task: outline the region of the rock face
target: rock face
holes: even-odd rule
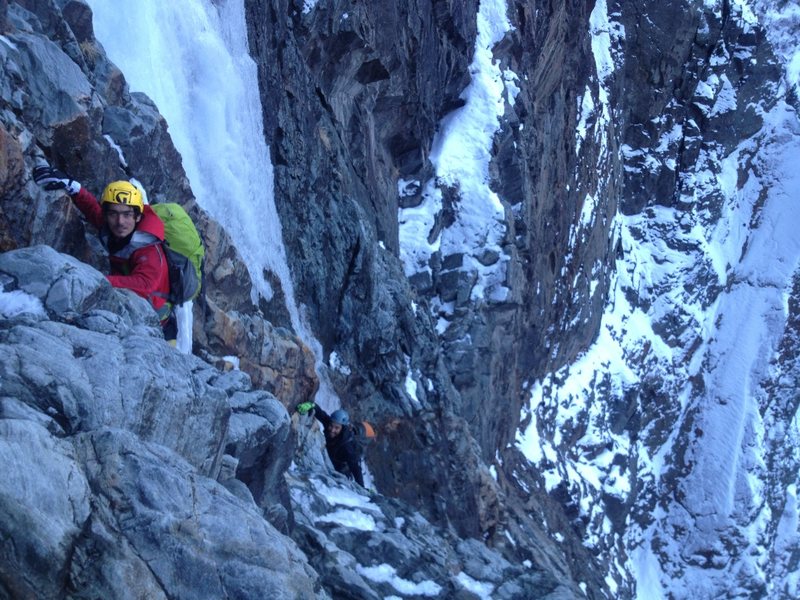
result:
[[[129,93],[123,74],[109,62],[93,37],[90,9],[84,2],[65,2],[63,11],[51,3],[12,3],[7,12],[12,29],[7,35],[8,42],[0,51],[7,70],[0,92],[5,110],[0,137],[4,166],[2,180],[3,217],[0,221],[0,235],[6,249],[40,243],[51,245],[99,268],[106,264],[101,251],[87,241],[80,216],[68,200],[38,191],[30,178],[30,166],[43,159],[61,168],[98,196],[107,182],[135,176],[144,186],[150,202],[179,201],[190,211],[207,244],[207,267],[204,281],[206,302],[195,305],[195,339],[210,356],[245,356],[242,365],[261,386],[280,393],[287,406],[308,399],[317,387],[313,360],[294,335],[272,325],[250,299],[251,284],[247,272],[227,234],[198,208],[164,121],[154,104],[142,93]],[[285,320],[285,308],[271,313],[271,321],[281,326]],[[271,353],[262,350],[271,346],[277,349]]]
[[[273,150],[277,194],[299,298],[313,307],[311,316],[326,354],[348,367],[332,376],[343,398],[361,413],[380,416],[384,441],[369,455],[379,488],[414,503],[436,522],[447,520],[461,534],[482,535],[501,548],[507,533],[517,545],[507,552],[545,565],[583,585],[586,595],[636,594],[631,556],[650,540],[674,595],[693,583],[686,571],[715,577],[716,594],[728,594],[740,586],[756,596],[781,583],[764,583],[785,570],[783,566],[762,567],[783,543],[777,522],[763,515],[793,514],[794,484],[759,463],[774,464],[771,442],[760,448],[761,417],[781,431],[794,431],[787,418],[796,408],[796,400],[775,392],[779,375],[771,371],[759,391],[742,446],[751,470],[735,479],[736,502],[747,496],[748,509],[708,518],[708,503],[686,501],[699,486],[693,458],[711,441],[702,434],[715,420],[702,414],[707,391],[703,371],[691,366],[714,340],[713,307],[740,283],[734,274],[739,256],[728,256],[720,277],[716,256],[703,245],[730,226],[722,217],[735,210],[746,187],[765,185],[753,208],[742,207],[741,223],[758,223],[767,185],[756,182],[770,160],[757,155],[770,143],[763,115],[780,103],[788,104],[787,129],[795,133],[796,78],[784,76],[766,25],[748,6],[690,3],[507,3],[511,29],[492,50],[498,64],[522,75],[513,103],[508,97],[488,172],[506,214],[504,298],[474,296],[476,277],[466,269],[467,256],[434,250],[424,272],[403,280],[395,257],[402,253],[396,211],[421,204],[424,184],[433,177],[432,144],[440,119],[460,105],[476,33],[466,15],[477,12],[470,2],[354,5],[333,0],[305,11],[291,2],[253,0],[248,4],[252,53],[258,58],[267,136]],[[571,374],[586,367],[572,363],[592,347],[605,311],[614,302],[630,306],[608,347],[630,334],[629,315],[646,315],[655,337],[632,340],[622,351],[628,373],[617,373],[601,365],[581,389],[559,395]],[[534,469],[512,444],[518,430],[532,424],[546,451]],[[458,189],[443,189],[442,206],[429,230],[429,243],[452,222],[463,200]],[[753,544],[760,559],[740,569],[742,529],[770,532]],[[676,453],[662,479],[650,471],[649,458],[668,447]],[[653,270],[626,252],[653,246]],[[486,483],[480,463],[493,465],[502,473]],[[599,482],[579,472],[586,464],[598,465]],[[775,18],[775,28],[796,24],[793,14]],[[415,382],[421,406],[413,405],[406,382]],[[752,140],[731,167],[731,154],[744,140]],[[793,347],[791,331],[779,336],[781,348]],[[669,505],[675,511],[656,521],[652,515]],[[525,405],[532,398],[540,402],[534,415]],[[770,489],[769,510],[758,489]],[[501,259],[489,254],[479,257],[486,265]],[[794,372],[778,359],[777,373]],[[663,342],[672,352],[666,356],[655,347]],[[420,85],[421,73],[436,85]],[[718,360],[704,356],[709,370]]]
[[[297,300],[322,351],[318,358],[293,333],[280,288],[272,301],[254,300],[248,271],[226,232],[198,207],[163,117],[147,95],[129,92],[123,73],[109,61],[94,34],[90,7],[83,0],[0,0],[0,456],[12,467],[0,489],[0,535],[9,540],[0,557],[0,597],[151,598],[238,597],[628,598],[636,596],[635,557],[646,551],[676,583],[663,594],[790,593],[800,542],[778,525],[795,519],[797,456],[781,442],[796,435],[797,276],[768,375],[759,388],[744,440],[746,469],[735,482],[739,510],[720,516],[690,494],[706,471],[693,469],[714,426],[705,402],[730,403],[708,392],[717,319],[712,312],[737,287],[764,285],[737,272],[737,256],[722,266],[706,247],[748,186],[769,168],[763,116],[780,104],[796,128],[797,98],[751,8],[739,3],[507,2],[507,31],[484,49],[477,13],[495,3],[464,0],[377,2],[245,0],[251,55],[258,64],[266,139],[273,155],[275,195]],[[31,168],[45,159],[97,192],[112,179],[137,177],[153,202],[180,201],[196,220],[208,246],[205,299],[194,306],[194,356],[182,356],[163,343],[148,305],[131,294],[112,289],[100,273],[107,265],[92,233],[66,198],[43,192],[31,181]],[[485,50],[506,78],[485,177],[496,197],[496,242],[468,250],[434,243],[456,226],[468,192],[438,176],[434,144],[446,118],[465,106],[477,56]],[[373,422],[380,433],[365,455],[375,493],[368,495],[329,471],[317,426],[285,411],[314,395],[323,375],[349,411]],[[432,193],[441,203],[421,237],[432,249],[413,274],[404,260],[403,214],[424,205]],[[740,218],[744,229],[758,226],[767,191]],[[622,343],[625,372],[613,372],[608,354]],[[645,315],[652,337],[635,338],[631,323]],[[639,248],[653,248],[654,272],[644,272]],[[591,369],[582,361],[594,349],[602,356]],[[602,321],[617,306],[618,330]],[[746,531],[760,531],[758,543],[744,544]],[[523,454],[522,431],[538,452]],[[652,472],[653,455],[665,463],[664,473]],[[480,277],[487,269],[498,277],[486,287]],[[692,571],[711,582],[693,588]]]
[[[0,560],[0,598],[107,598],[383,598],[393,594],[448,598],[481,594],[504,599],[536,597],[554,600],[574,597],[567,582],[557,581],[548,570],[512,563],[477,540],[464,540],[433,524],[404,503],[369,493],[326,467],[321,431],[307,418],[291,422],[282,404],[266,391],[253,389],[250,378],[241,371],[223,372],[195,357],[181,354],[164,342],[150,305],[130,292],[115,290],[98,271],[45,245],[0,254],[0,457],[8,467],[0,490],[0,533],[6,541]],[[285,473],[294,456],[297,464]]]
[[[538,569],[512,564],[477,540],[458,540],[432,525],[418,513],[409,514],[403,504],[378,496],[371,498],[342,487],[341,483],[323,474],[312,475],[310,487],[290,474],[289,479],[297,522],[294,536],[302,546],[317,550],[309,553],[310,563],[323,577],[334,598],[345,597],[369,600],[396,596],[456,598],[460,597],[525,598],[533,597],[555,600],[575,597],[568,588]]]
[[[471,280],[460,272],[461,256],[436,253],[430,261],[431,278],[406,280],[399,260],[397,208],[420,200],[399,195],[398,180],[424,182],[435,173],[429,157],[438,122],[461,104],[476,36],[476,2],[399,4],[327,2],[305,12],[290,2],[255,0],[247,3],[251,49],[260,67],[266,133],[273,153],[276,192],[298,299],[311,308],[310,318],[326,355],[334,354],[348,369],[330,374],[347,406],[380,422],[383,438],[368,458],[378,489],[417,505],[430,519],[446,522],[463,535],[485,537],[504,547],[510,519],[524,522],[512,527],[527,540],[509,554],[553,565],[565,577],[576,577],[598,591],[604,584],[583,567],[565,563],[539,521],[528,518],[545,507],[507,513],[504,497],[487,468],[514,437],[528,381],[573,358],[592,340],[599,324],[614,251],[610,239],[611,218],[616,210],[615,182],[600,190],[599,175],[615,169],[604,140],[614,132],[597,129],[578,151],[574,134],[580,97],[587,93],[599,104],[598,83],[590,77],[589,8],[583,3],[542,5],[533,10],[524,3],[510,3],[508,14],[513,28],[494,52],[502,67],[528,74],[496,137],[490,174],[505,206],[507,235],[502,249],[509,258],[504,284],[510,291],[506,301],[471,300]],[[575,233],[586,194],[597,196],[596,226]],[[407,380],[414,380],[420,406],[414,404],[407,391]],[[584,566],[592,561],[581,547],[575,549]],[[442,318],[448,323],[441,337],[434,330]],[[435,227],[448,227],[446,210]],[[450,312],[436,307],[451,301]]]
[[[84,440],[118,429],[121,437],[94,446],[146,462],[162,443],[192,464],[176,478],[218,478],[236,497],[283,532],[292,532],[295,516],[282,474],[290,459],[293,440],[280,405],[292,406],[312,396],[317,385],[312,356],[287,329],[286,309],[275,305],[253,306],[246,271],[227,235],[195,205],[164,121],[146,95],[129,92],[123,74],[107,60],[93,36],[87,4],[73,1],[61,4],[13,2],[2,11],[7,30],[0,51],[8,75],[0,81],[2,157],[2,241],[9,265],[3,293],[24,292],[18,278],[35,264],[67,261],[68,267],[47,267],[29,292],[46,300],[42,329],[64,322],[78,329],[69,335],[90,338],[62,349],[66,370],[32,381],[22,378],[18,353],[37,336],[8,323],[14,333],[3,369],[9,374],[7,418],[40,421],[70,442],[61,448],[77,466],[95,459]],[[470,430],[456,411],[459,397],[440,355],[432,317],[411,307],[412,291],[395,256],[378,246],[372,205],[348,202],[331,222],[328,234],[335,246],[312,242],[313,260],[326,265],[331,274],[315,303],[303,297],[327,356],[333,349],[326,326],[335,326],[339,353],[356,368],[329,371],[339,394],[378,425],[382,436],[368,457],[376,486],[420,508],[427,517],[462,534],[484,537],[503,519],[497,489]],[[181,199],[200,226],[208,247],[206,301],[195,306],[195,353],[220,366],[224,357],[235,355],[244,373],[221,375],[216,385],[194,381],[163,385],[175,357],[161,344],[151,315],[137,298],[113,291],[93,268],[106,269],[105,257],[67,198],[43,192],[30,180],[33,165],[47,159],[97,193],[108,180],[137,176],[152,202]],[[69,573],[55,583],[15,581],[14,573],[28,570],[24,556],[10,557],[4,569],[7,594],[68,595],[97,578],[98,595],[125,595],[114,589],[103,565],[69,564],[76,531],[84,529],[88,517],[74,518],[56,561],[44,566],[45,572]],[[89,351],[94,332],[120,339],[121,349],[108,352],[119,358],[154,347],[162,367],[154,374],[143,365],[129,383],[131,398],[118,391],[108,406],[95,398],[95,386],[121,383],[122,375],[96,367],[89,376],[73,365],[75,357],[103,355]],[[427,136],[440,116],[459,104],[456,92],[468,81],[463,68],[475,25],[470,6],[451,23],[447,13],[426,8],[448,31],[447,60],[436,67],[453,80],[446,98],[432,95],[426,102],[435,107],[418,138]],[[135,548],[123,556],[111,553],[117,569],[151,569],[132,558],[142,525],[134,531],[106,536],[108,547]],[[25,389],[51,390],[50,381],[64,382],[52,402],[58,407],[69,399],[67,416],[49,416],[50,407]],[[159,573],[160,593],[150,578],[142,584],[146,594],[184,597],[183,583]],[[309,585],[323,598],[318,580],[304,571],[286,593],[304,598]],[[216,421],[201,411],[195,423],[189,421],[206,393],[218,401]],[[422,413],[405,391],[409,368],[409,356],[424,408]],[[573,588],[569,580],[560,583],[545,569],[540,578],[544,589]],[[501,597],[518,597],[527,593],[517,557],[510,557],[522,583]],[[383,72],[377,62],[358,75],[366,83]],[[339,298],[343,319],[328,319],[331,298]],[[436,28],[425,30],[425,48],[437,47]],[[396,225],[380,234],[396,250]],[[303,290],[319,293],[315,280],[301,276]],[[77,259],[55,258],[40,244],[55,248]],[[69,479],[69,469],[86,470],[68,463],[56,480]],[[394,152],[414,146],[409,140],[397,139]],[[381,218],[394,219],[394,210],[381,204]],[[398,462],[392,460],[396,447],[409,449]],[[219,553],[232,541],[219,532]],[[450,576],[440,570],[430,573],[433,582]],[[155,513],[172,514],[173,508],[158,505]],[[132,326],[148,343],[129,337]],[[36,248],[34,255],[18,254],[22,248]],[[206,433],[197,437],[193,428],[205,425]],[[276,567],[294,575],[292,568],[280,562]],[[170,404],[186,388],[194,392]],[[354,244],[348,252],[340,253],[341,243]],[[226,567],[219,567],[216,578],[223,581]],[[63,282],[64,271],[80,274]],[[119,495],[138,494],[127,486]],[[271,524],[258,525],[274,536]],[[344,238],[339,226],[356,236]],[[214,372],[207,362],[198,369]],[[91,491],[83,503],[95,502]],[[152,466],[163,473],[172,467]]]
[[[314,597],[318,583],[302,552],[267,522],[255,503],[241,501],[216,482],[226,447],[230,449],[229,424],[247,418],[249,409],[266,403],[265,392],[253,391],[246,378],[233,387],[219,371],[195,357],[180,354],[164,342],[150,304],[131,293],[114,290],[100,272],[44,245],[0,254],[0,279],[7,294],[14,293],[17,301],[5,304],[0,322],[0,455],[7,467],[0,497],[0,529],[5,542],[0,567],[0,596],[7,598],[43,597],[190,598],[267,595],[278,598]],[[278,447],[289,431],[285,410],[274,400],[271,433],[258,441],[261,448]],[[262,473],[262,485],[278,490],[286,483],[271,472]],[[244,458],[253,450],[241,442],[238,449]]]

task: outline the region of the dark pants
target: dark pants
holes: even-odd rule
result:
[[[164,322],[162,322],[161,325],[164,337],[168,341],[173,341],[177,339],[177,319],[173,310]]]

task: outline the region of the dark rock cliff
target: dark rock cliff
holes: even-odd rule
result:
[[[507,98],[501,129],[495,136],[489,174],[505,210],[506,300],[474,299],[461,254],[433,253],[425,276],[400,277],[397,210],[420,203],[420,193],[399,194],[396,181],[424,182],[432,177],[431,143],[441,118],[461,105],[476,32],[469,17],[478,8],[467,2],[437,2],[395,6],[326,1],[305,12],[293,3],[248,1],[251,48],[260,68],[266,135],[274,153],[276,196],[300,300],[312,306],[313,323],[326,355],[333,352],[351,368],[350,376],[333,375],[345,404],[387,426],[390,433],[370,458],[379,488],[410,501],[438,521],[445,517],[461,534],[480,535],[515,556],[530,558],[588,586],[587,594],[634,594],[630,578],[609,574],[628,559],[622,540],[631,511],[645,523],[657,504],[649,480],[635,480],[642,466],[634,452],[621,449],[612,462],[631,480],[631,492],[620,497],[600,492],[586,515],[585,494],[565,484],[547,493],[542,477],[512,445],[530,396],[529,385],[568,365],[595,341],[617,261],[625,259],[617,215],[638,217],[644,224],[633,232],[639,242],[652,240],[699,259],[685,278],[669,276],[647,292],[625,291],[634,310],[648,311],[661,295],[681,284],[684,298],[706,311],[722,294],[711,264],[684,235],[689,222],[712,232],[723,210],[723,194],[703,189],[703,168],[718,176],[722,159],[764,125],[760,115],[774,105],[783,70],[749,8],[734,4],[609,2],[598,7],[578,3],[507,3],[511,29],[493,49],[495,61],[521,76],[513,103]],[[684,378],[682,364],[660,365],[646,345],[625,357],[640,381],[620,394],[612,390],[613,381],[599,373],[587,412],[560,427],[554,399],[536,423],[565,457],[592,426],[588,412],[599,409],[606,436],[625,435],[635,444],[642,430],[653,434],[646,447],[656,449],[681,426],[675,400]],[[694,317],[676,301],[653,325],[656,334],[690,358],[703,342]],[[461,200],[458,189],[449,189],[430,235],[447,228]],[[409,370],[417,372],[424,406],[409,406],[402,381]],[[465,437],[475,439],[481,462],[498,467],[497,482],[483,479]],[[661,208],[674,209],[681,227],[663,226],[655,216]],[[601,65],[602,49],[592,47],[606,35],[609,65]],[[600,544],[587,542],[590,532],[611,528]],[[552,532],[568,540],[553,552]],[[589,454],[600,456],[607,441],[590,448]],[[746,166],[740,166],[738,186],[744,185]],[[506,548],[506,533],[520,545]],[[601,24],[589,18],[597,7]],[[735,107],[724,104],[735,93]]]
[[[326,354],[335,351],[358,369],[344,385],[343,397],[357,406],[369,401],[372,387],[383,398],[400,388],[406,372],[403,353],[427,376],[435,380],[438,355],[457,390],[435,385],[442,397],[431,404],[450,409],[467,420],[486,461],[512,438],[517,424],[508,416],[520,410],[523,379],[565,362],[588,343],[597,327],[605,290],[599,286],[591,299],[577,301],[571,290],[561,289],[565,268],[572,279],[589,270],[596,259],[609,264],[608,230],[598,229],[579,248],[568,248],[570,228],[579,214],[584,194],[597,190],[597,150],[590,142],[577,155],[574,134],[577,100],[591,80],[588,16],[591,8],[583,4],[542,6],[533,11],[523,5],[509,11],[514,29],[495,52],[502,65],[528,75],[496,141],[497,155],[491,165],[492,182],[499,188],[509,216],[506,250],[513,256],[507,282],[513,293],[510,301],[479,307],[465,299],[456,307],[458,317],[441,342],[432,334],[428,315],[415,327],[409,300],[427,302],[437,293],[457,295],[469,283],[448,277],[445,266],[411,292],[404,283],[385,285],[398,279],[397,179],[424,180],[434,171],[428,157],[438,121],[461,104],[475,37],[475,2],[439,2],[387,7],[380,4],[325,3],[306,15],[290,3],[247,2],[252,45],[260,69],[266,133],[275,163],[276,196],[300,300],[312,307],[315,328]],[[577,317],[582,325],[570,328],[569,342],[554,345],[552,340]],[[613,193],[601,208],[607,223],[616,210]],[[435,261],[444,265],[458,257],[436,256]]]
[[[571,359],[592,340],[602,313],[609,270],[613,264],[609,227],[617,205],[614,179],[601,191],[598,181],[619,167],[612,161],[614,146],[600,157],[599,139],[616,139],[614,125],[589,138],[578,153],[575,137],[578,101],[587,87],[597,100],[588,32],[591,7],[583,3],[509,6],[513,29],[494,52],[503,67],[526,75],[513,107],[509,104],[489,171],[506,210],[508,231],[503,246],[511,258],[505,283],[511,291],[507,302],[471,302],[469,280],[453,277],[459,256],[434,256],[431,279],[406,282],[399,260],[398,207],[415,199],[398,197],[398,179],[425,181],[434,173],[428,157],[439,120],[462,104],[476,32],[476,3],[458,1],[403,4],[327,2],[304,14],[294,2],[247,1],[251,48],[259,66],[266,133],[275,166],[276,197],[299,301],[311,307],[314,328],[327,355],[333,352],[352,370],[348,376],[332,375],[345,405],[377,421],[386,433],[369,461],[379,489],[417,505],[435,520],[445,519],[462,534],[482,537],[503,546],[507,526],[520,533],[539,560],[560,562],[532,513],[552,510],[546,497],[513,516],[506,513],[503,497],[483,466],[494,464],[496,454],[513,441],[528,382]],[[598,225],[571,247],[570,234],[587,194],[598,194]],[[457,298],[454,315],[441,339],[435,332],[434,296]],[[408,371],[417,372],[424,406],[413,407],[404,388]],[[591,562],[578,545],[575,563]],[[590,278],[600,282],[589,295]]]

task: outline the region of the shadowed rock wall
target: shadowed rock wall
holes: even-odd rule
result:
[[[509,3],[508,16],[514,28],[493,52],[502,67],[520,74],[520,91],[494,143],[490,175],[506,211],[507,236],[503,248],[510,258],[505,284],[512,291],[506,302],[469,301],[469,282],[452,275],[458,256],[435,256],[431,279],[407,282],[398,258],[398,179],[424,181],[434,175],[429,155],[437,125],[445,115],[462,105],[476,36],[477,2],[348,3],[322,2],[306,13],[293,2],[253,0],[246,2],[252,52],[259,65],[266,134],[275,167],[276,198],[299,301],[308,306],[311,323],[322,344],[326,360],[332,353],[347,369],[331,368],[331,377],[346,407],[377,422],[382,434],[368,461],[379,489],[413,503],[435,520],[448,522],[460,533],[487,538],[502,546],[508,519],[502,495],[487,468],[515,435],[528,382],[571,359],[591,342],[599,324],[613,261],[610,230],[617,190],[606,175],[618,168],[604,139],[614,139],[613,125],[589,135],[579,151],[575,137],[580,100],[586,92],[600,104],[589,34],[589,6],[582,3]],[[454,314],[444,335],[436,334],[437,314],[431,309],[437,296],[455,299]],[[596,226],[574,235],[587,193],[597,197]],[[536,542],[559,569],[570,571],[550,549],[545,533]],[[407,377],[415,381],[419,405],[414,404],[407,390]],[[539,529],[519,510],[523,531]]]

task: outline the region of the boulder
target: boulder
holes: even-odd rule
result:
[[[165,342],[150,304],[127,290],[117,290],[95,269],[46,246],[34,246],[0,254],[0,305],[7,306],[0,314],[0,458],[9,468],[0,485],[0,535],[7,540],[0,562],[0,597],[205,598],[211,596],[306,598],[317,596],[318,580],[302,552],[263,518],[262,510],[249,498],[234,494],[217,482],[229,430],[231,406],[237,407],[232,431],[240,453],[261,484],[259,500],[269,506],[290,454],[289,420],[284,407],[266,392],[253,390],[247,375],[223,373],[194,356],[182,354]],[[257,427],[249,428],[248,416],[257,418]]]
[[[254,500],[273,524],[287,533],[291,525],[290,507],[288,500],[288,491],[283,475],[291,462],[295,442],[286,409],[268,392],[254,393],[235,392],[229,399],[232,411],[225,452],[237,459],[236,478],[246,484]]]

